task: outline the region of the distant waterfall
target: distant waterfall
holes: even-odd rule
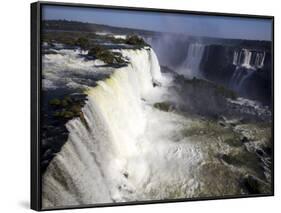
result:
[[[254,53],[254,57],[252,57],[253,59],[253,64],[258,68],[263,68],[264,64],[265,56],[266,55],[265,52],[254,52],[253,55]]]
[[[233,60],[233,65],[234,65],[247,68],[248,69],[254,69],[261,68],[264,66],[265,52],[260,52],[253,50],[244,49],[240,50],[236,50],[234,51]]]
[[[204,54],[205,46],[204,44],[196,43],[191,43],[188,48],[188,50],[186,58],[183,62],[178,69],[179,69],[179,73],[180,73],[189,77],[198,76],[200,76],[200,66],[203,55]]]
[[[230,81],[230,87],[236,90],[240,90],[246,80],[251,77],[252,74],[258,69],[262,68],[264,65],[265,56],[265,52],[261,52],[253,50],[243,49],[239,50],[235,50],[233,56],[233,63],[236,67],[235,71],[234,72]]]

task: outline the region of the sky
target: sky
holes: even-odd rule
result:
[[[267,19],[244,18],[236,17],[213,16],[207,15],[181,14],[144,11],[135,11],[112,9],[76,7],[44,5],[43,8],[43,12],[42,16],[43,20],[54,20],[61,19],[93,23],[132,28],[156,31],[160,32],[183,33],[190,35],[224,38],[246,39],[255,40],[271,40],[271,20]]]

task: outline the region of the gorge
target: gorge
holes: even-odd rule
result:
[[[271,43],[266,41],[259,41],[211,38],[195,37],[178,35],[171,35],[159,35],[146,38],[159,56],[160,64],[168,67],[190,78],[194,77],[201,78],[215,82],[233,90],[243,97],[256,100],[262,102],[264,105],[271,106],[271,100],[272,94],[270,85],[272,84],[272,77],[270,74],[272,65],[271,48]]]

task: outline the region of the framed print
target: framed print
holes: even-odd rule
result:
[[[94,5],[45,2],[31,3],[31,167],[31,208],[35,210],[45,210],[185,201],[266,196],[274,196],[274,133],[274,69],[274,18],[270,16],[232,14]]]

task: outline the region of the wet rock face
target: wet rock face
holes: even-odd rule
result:
[[[187,79],[180,75],[176,75],[175,80],[175,86],[171,88],[173,94],[180,100],[179,103],[175,104],[174,105],[181,110],[191,112],[205,116],[213,118],[218,118],[222,116],[232,117],[234,119],[242,119],[242,118],[246,121],[259,121],[270,122],[272,114],[269,107],[265,107],[261,104],[257,102],[242,98],[238,97],[236,93],[229,89],[225,87],[209,81],[195,78],[191,79]],[[222,122],[221,125],[227,125]]]
[[[232,46],[224,45],[207,45],[201,63],[201,70],[204,77],[210,80],[224,85],[234,90],[241,96],[260,101],[266,105],[271,106],[271,90],[272,80],[271,76],[272,68],[271,44],[269,42],[263,46],[249,47],[241,45]]]
[[[246,190],[249,194],[258,194],[262,193],[261,186],[262,182],[260,181],[256,178],[250,175],[247,176],[243,178],[242,177],[241,184]]]
[[[226,82],[229,82],[231,78],[231,75],[234,71],[236,66],[232,64],[233,56],[233,48],[221,45],[208,45],[210,46],[206,46],[203,58],[201,64],[201,69],[203,73],[204,76],[208,79],[222,84]]]

